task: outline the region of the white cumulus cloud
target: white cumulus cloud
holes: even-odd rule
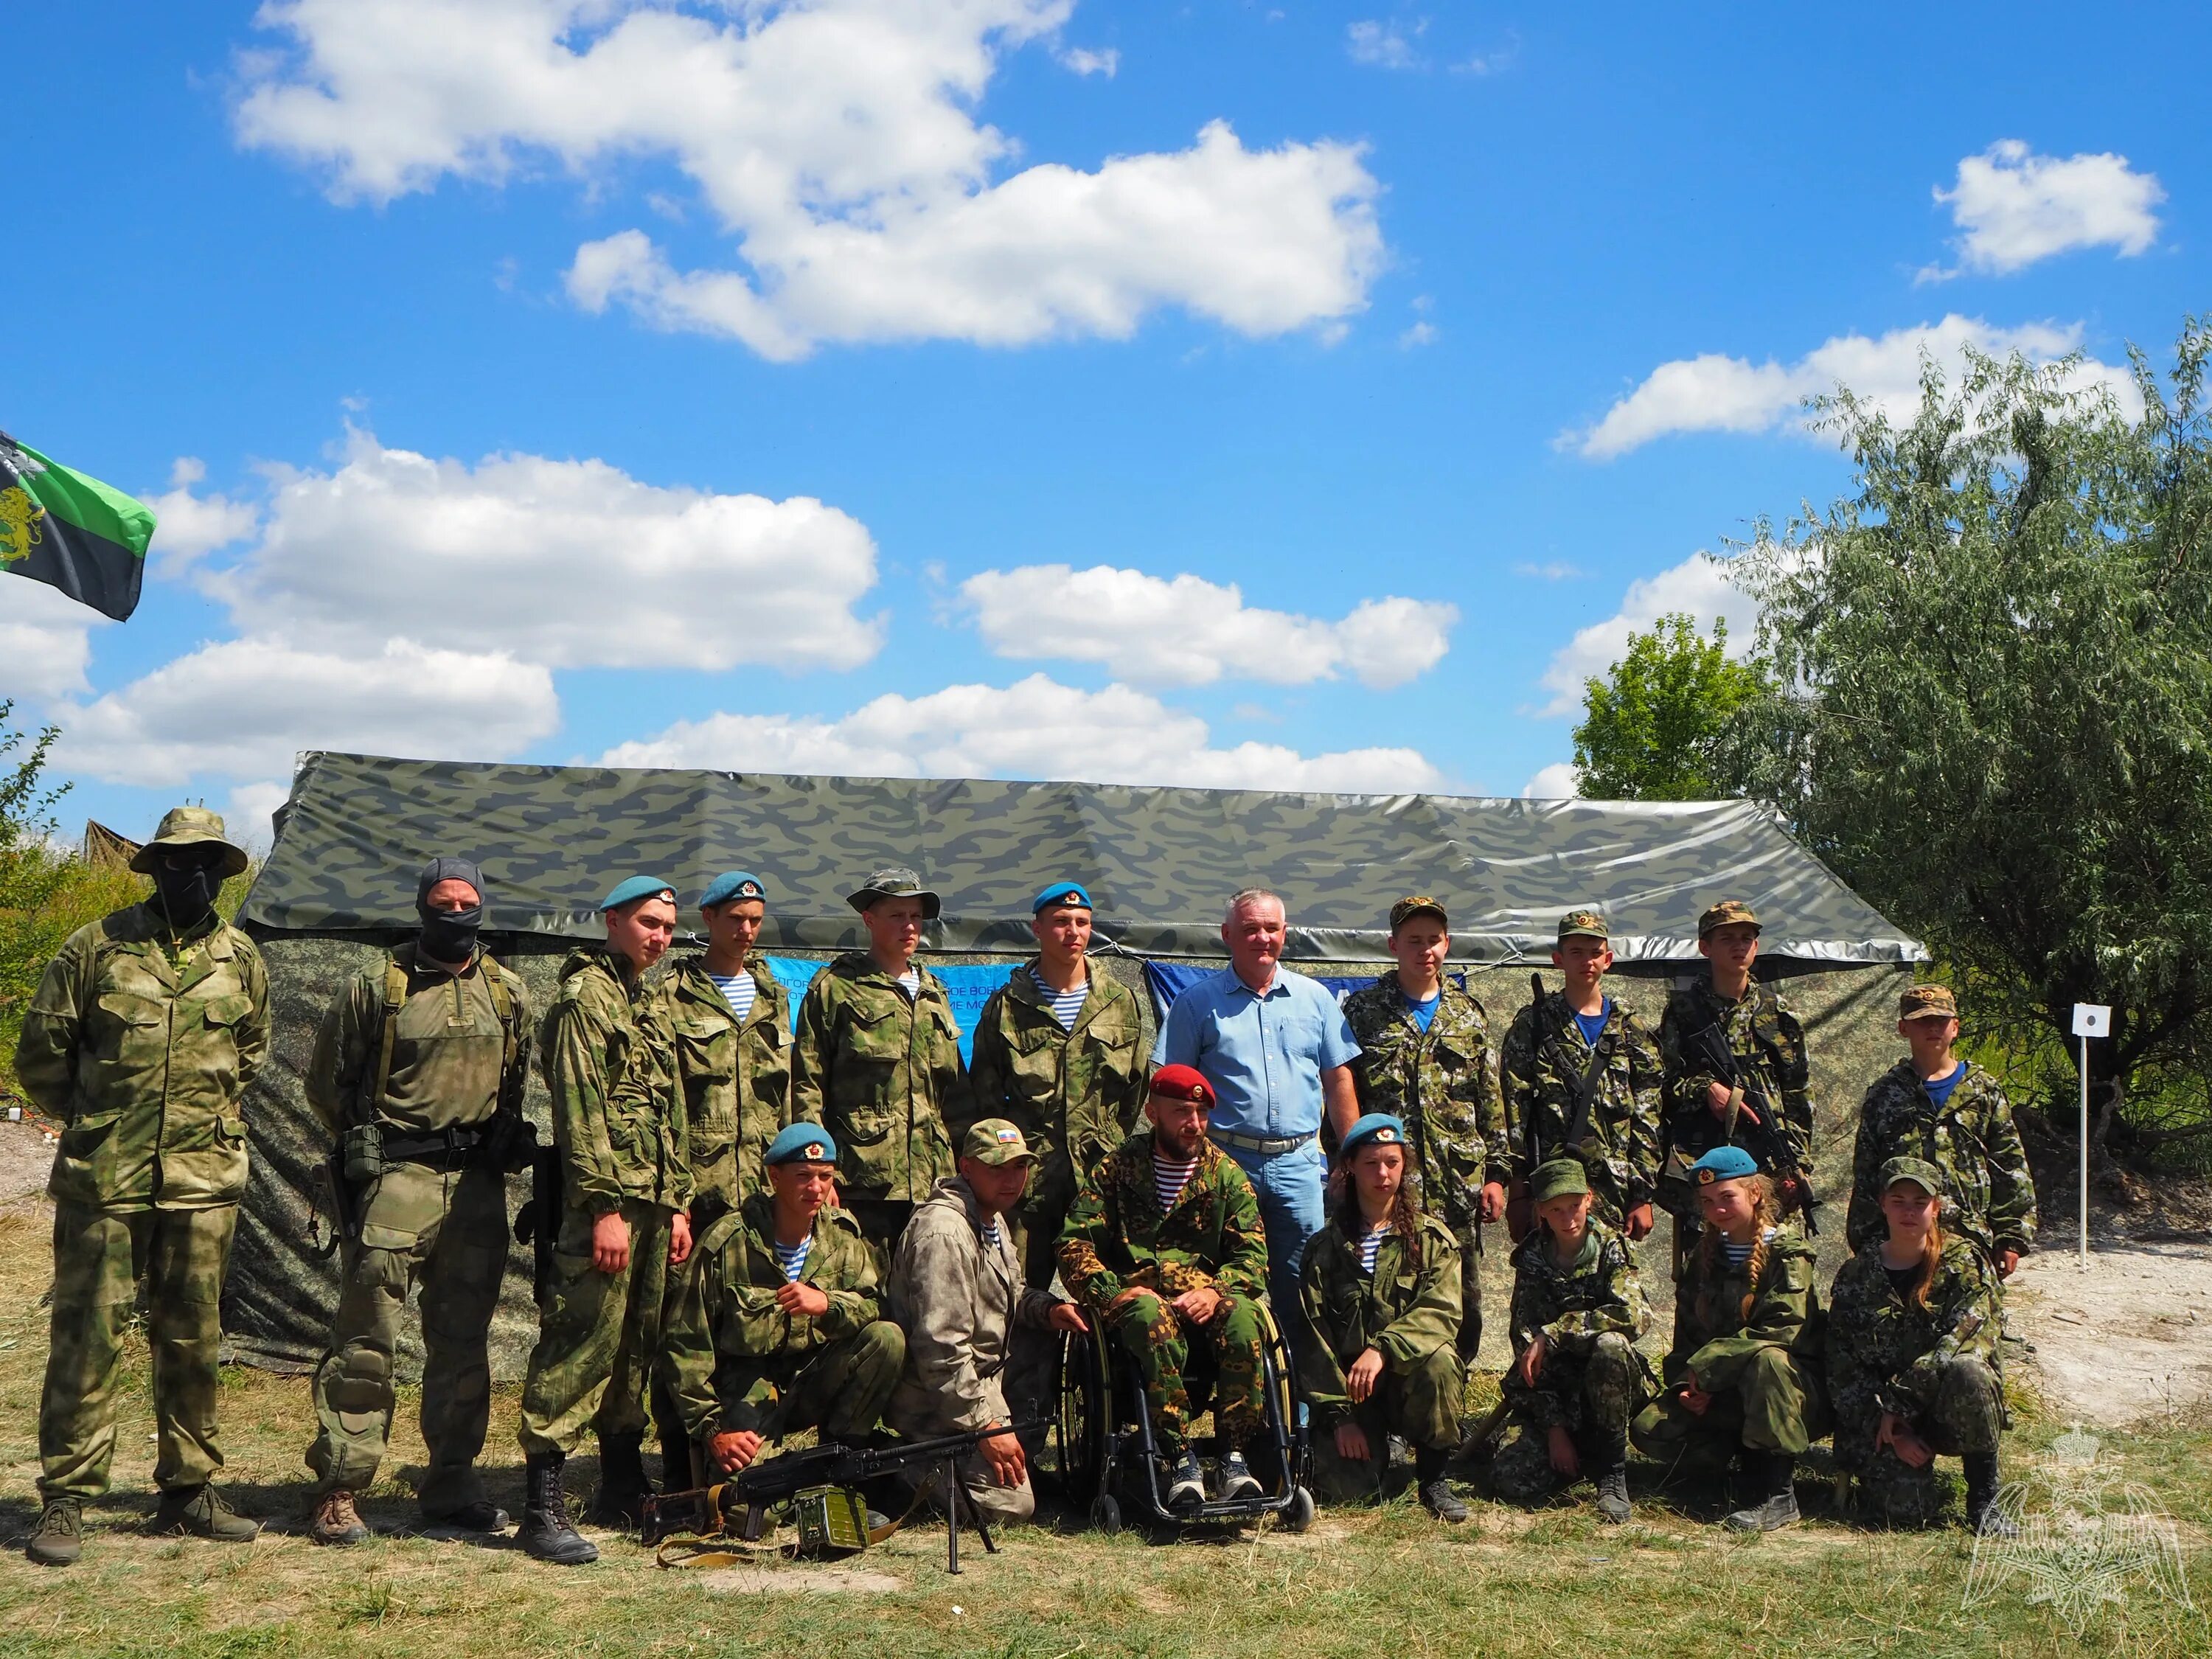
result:
[[[1443,783],[1442,774],[1415,749],[1374,748],[1307,755],[1285,746],[1249,741],[1228,748],[1213,747],[1204,720],[1118,684],[1094,691],[1064,686],[1040,672],[1006,688],[963,684],[917,697],[886,694],[839,718],[729,713],[677,723],[654,737],[616,745],[601,757],[601,764],[890,776],[994,777],[1238,788],[1396,793],[1435,789]]]
[[[1959,162],[1954,186],[1934,190],[1935,200],[1948,206],[1961,234],[1956,241],[1964,270],[2007,275],[2048,257],[2081,248],[2111,246],[2124,256],[2139,255],[2154,245],[2160,226],[2154,210],[2166,197],[2155,174],[2134,171],[2124,156],[2112,153],[2079,154],[2065,158],[2036,155],[2024,141],[2005,140]],[[1919,273],[1923,279],[1938,280],[1958,275],[1960,270],[1930,267]]]
[[[147,504],[155,514],[156,527],[149,551],[159,564],[175,570],[208,553],[251,537],[258,524],[258,511],[252,502],[235,501],[222,494],[196,495],[192,488],[205,479],[205,465],[196,458],[179,458],[173,465],[169,491],[147,498]]]
[[[370,433],[351,432],[343,462],[329,471],[295,471],[275,477],[261,538],[232,567],[204,579],[249,635],[310,638],[360,653],[395,635],[456,651],[506,653],[534,665],[723,669],[753,661],[789,669],[854,667],[877,653],[883,626],[853,611],[877,577],[874,541],[858,520],[812,498],[769,499],[647,484],[602,461],[496,454],[472,465],[382,446]]]
[[[1357,20],[1347,25],[1346,50],[1352,61],[1365,66],[1392,70],[1409,70],[1424,66],[1414,41],[1426,31],[1428,19],[1420,18],[1407,26],[1395,20]]]
[[[1519,792],[1522,798],[1543,799],[1573,799],[1578,795],[1577,769],[1571,761],[1547,764],[1533,775]]]
[[[0,574],[0,699],[43,701],[85,690],[90,654],[90,629],[106,625],[110,620],[44,583]]]
[[[252,853],[264,854],[274,841],[273,814],[288,800],[291,788],[288,782],[263,781],[237,785],[229,793],[225,815],[226,826],[232,838]]]
[[[1120,54],[1117,49],[1109,48],[1101,50],[1071,48],[1062,52],[1058,58],[1062,65],[1079,76],[1102,75],[1109,80],[1117,74]]]
[[[2051,362],[2078,349],[2082,327],[2038,322],[2008,329],[1954,313],[1936,324],[1895,329],[1875,338],[1856,334],[1834,337],[1793,364],[1711,354],[1663,363],[1592,427],[1561,434],[1560,443],[1592,459],[1611,459],[1667,434],[1705,431],[1748,433],[1804,429],[1803,400],[1844,386],[1895,420],[1907,420],[1918,404],[1921,360],[1931,357],[1955,379],[1966,347],[1998,357],[2017,353],[2037,363]],[[2106,386],[2129,411],[2140,410],[2140,397],[2125,368],[2085,358],[2071,378],[2075,390]]]
[[[1364,600],[1338,622],[1246,605],[1240,588],[1185,574],[1169,579],[1104,565],[1082,569],[1054,564],[986,571],[966,580],[957,591],[988,647],[1009,659],[1099,662],[1119,678],[1152,685],[1200,685],[1233,677],[1289,685],[1348,675],[1377,690],[1401,684],[1431,669],[1445,655],[1458,610],[1449,604],[1392,597]]]
[[[1757,604],[1729,582],[1724,564],[1701,552],[1668,569],[1632,582],[1616,614],[1578,630],[1553,656],[1540,681],[1551,696],[1537,713],[1548,718],[1579,714],[1586,679],[1602,676],[1626,654],[1631,633],[1648,633],[1662,616],[1678,612],[1689,614],[1702,632],[1709,630],[1714,617],[1724,619],[1729,628],[1729,656],[1740,659],[1752,648],[1758,617]],[[1556,769],[1546,769],[1537,778],[1557,780]]]
[[[1054,35],[1073,13],[1073,0],[758,0],[695,9],[662,0],[269,0],[258,21],[289,40],[290,51],[243,55],[235,125],[240,141],[318,168],[337,198],[386,201],[453,176],[497,184],[546,161],[593,181],[624,164],[667,162],[686,175],[734,244],[735,266],[684,270],[635,228],[585,243],[567,275],[571,296],[588,310],[622,301],[652,325],[729,336],[772,360],[797,359],[823,343],[948,337],[1005,346],[1066,336],[1126,337],[1151,310],[1176,306],[1251,336],[1334,325],[1362,308],[1383,253],[1373,205],[1377,187],[1357,146],[1323,139],[1252,151],[1218,121],[1185,150],[1112,156],[1092,171],[1054,162],[1013,169],[1019,145],[975,113],[1004,52]],[[1111,75],[1111,53],[1063,52],[1070,68]]]

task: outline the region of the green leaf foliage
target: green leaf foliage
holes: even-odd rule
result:
[[[1740,708],[1764,695],[1768,684],[1758,665],[1728,660],[1726,623],[1717,617],[1711,638],[1705,637],[1688,614],[1673,613],[1662,617],[1650,633],[1631,634],[1626,652],[1603,678],[1593,677],[1584,683],[1584,720],[1573,732],[1578,793],[1587,799],[1672,800],[1709,799],[1725,793],[1717,779],[1717,748]]]

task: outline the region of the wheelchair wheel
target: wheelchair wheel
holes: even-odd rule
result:
[[[1090,1517],[1093,1529],[1105,1535],[1111,1536],[1118,1534],[1121,1528],[1122,1519],[1119,1503],[1112,1495],[1101,1493],[1091,1504]]]
[[[1061,1489],[1071,1505],[1092,1496],[1109,1503],[1103,1492],[1109,1443],[1113,1428],[1105,1352],[1102,1335],[1095,1321],[1090,1332],[1065,1334],[1061,1340],[1053,1437]],[[1101,1525],[1101,1530],[1118,1530],[1118,1509],[1111,1528]]]
[[[1310,1490],[1303,1485],[1295,1489],[1289,1504],[1283,1512],[1282,1525],[1286,1531],[1295,1534],[1306,1532],[1315,1518],[1316,1504]]]

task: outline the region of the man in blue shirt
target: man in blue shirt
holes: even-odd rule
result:
[[[1332,993],[1311,979],[1279,966],[1287,930],[1284,902],[1274,893],[1253,888],[1232,898],[1221,932],[1231,966],[1191,983],[1169,1009],[1153,1052],[1153,1064],[1194,1066],[1216,1090],[1208,1136],[1244,1170],[1257,1194],[1268,1249],[1270,1298],[1286,1334],[1297,1328],[1300,1267],[1305,1241],[1325,1224],[1323,1158],[1319,1140],[1324,1112],[1340,1137],[1359,1116],[1351,1063],[1361,1051]]]

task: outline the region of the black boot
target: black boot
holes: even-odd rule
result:
[[[568,1519],[562,1476],[565,1456],[557,1451],[530,1455],[526,1462],[526,1505],[517,1540],[526,1553],[538,1559],[562,1565],[586,1565],[599,1559],[596,1547],[574,1530]]]
[[[600,1436],[601,1481],[587,1520],[612,1529],[637,1530],[642,1526],[644,1500],[653,1492],[642,1463],[642,1434]]]
[[[1748,1506],[1729,1515],[1723,1523],[1727,1529],[1738,1532],[1763,1532],[1775,1530],[1795,1522],[1800,1518],[1794,1484],[1796,1458],[1792,1454],[1777,1451],[1747,1454],[1758,1465],[1763,1494]]]
[[[1601,1442],[1589,1462],[1589,1472],[1596,1487],[1596,1508],[1601,1521],[1617,1525],[1632,1519],[1632,1510],[1626,1484],[1626,1443],[1623,1442]]]
[[[659,1441],[662,1465],[661,1490],[665,1492],[692,1490],[702,1484],[694,1469],[692,1445],[688,1437],[679,1430],[661,1431]]]
[[[2017,1524],[2005,1514],[1999,1502],[2000,1480],[1997,1453],[1992,1452],[1966,1454],[1963,1460],[1967,1485],[1966,1508],[1969,1529],[1976,1534],[2003,1539],[2016,1539],[2020,1534]]]
[[[1415,1447],[1415,1472],[1419,1499],[1425,1508],[1439,1520],[1454,1524],[1465,1522],[1470,1516],[1466,1505],[1453,1490],[1444,1471],[1451,1453],[1449,1449],[1424,1447]]]

